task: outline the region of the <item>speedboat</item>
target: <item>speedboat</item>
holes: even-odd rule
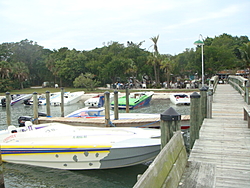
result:
[[[83,91],[79,91],[81,92],[65,92],[64,95],[64,105],[70,105],[76,103],[80,100],[82,96],[85,92]],[[58,106],[62,105],[61,104],[61,94],[58,94],[60,95],[56,97],[51,99],[51,101],[50,99],[51,105]]]
[[[65,116],[66,118],[70,117],[85,118],[103,118],[104,120],[105,112],[105,108],[103,107],[85,107],[80,109],[79,109]],[[119,113],[119,119],[130,119],[155,118],[160,118],[160,114],[142,113]],[[114,111],[110,110],[110,117],[113,121],[114,117]]]
[[[186,94],[182,93],[174,93],[170,95],[170,100],[173,104],[178,105],[190,105],[190,96]]]
[[[0,144],[2,159],[4,162],[21,164],[52,168],[70,170],[79,170],[102,169],[117,168],[130,166],[146,162],[155,158],[160,151],[161,142],[159,129],[137,128],[131,128],[125,127],[121,128],[115,127],[108,127],[102,128],[73,126],[60,123],[53,123],[33,125],[31,122],[26,122],[24,127],[9,126],[7,130],[0,131]]]
[[[37,95],[38,105],[46,105],[46,94],[40,94],[42,95]],[[56,92],[54,93],[50,93],[50,101],[55,98],[59,97],[61,93],[62,92]],[[24,100],[24,105],[33,105],[33,97],[34,97],[33,95],[30,99]]]
[[[84,102],[85,107],[102,107],[104,106],[105,98],[104,94],[99,94],[95,96],[88,99]],[[114,93],[110,93],[109,98],[111,103],[114,99]]]
[[[130,93],[129,98],[129,109],[134,109],[139,108],[144,106],[149,105],[153,95],[154,95],[154,92],[152,91],[148,92],[138,92]],[[118,98],[118,108],[121,109],[126,109],[126,96],[125,96]],[[111,102],[111,107],[114,108],[114,101]]]
[[[88,99],[84,102],[85,107],[103,107],[104,103],[104,95],[97,95]]]
[[[25,103],[23,102],[32,98],[31,97],[34,95],[32,94],[23,94],[17,97],[12,99],[10,103],[11,106],[21,104]]]

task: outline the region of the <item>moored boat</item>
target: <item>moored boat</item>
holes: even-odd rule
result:
[[[178,105],[190,105],[190,96],[184,93],[172,93],[174,94],[170,94],[170,100],[173,104]]]
[[[126,127],[122,128],[107,127],[105,128],[72,126],[59,123],[33,125],[29,122],[23,127],[17,128],[14,126],[9,126],[8,130],[0,131],[0,138],[2,158],[4,162],[23,164],[52,168],[72,170],[102,169],[113,168],[117,168],[135,165],[151,160],[160,152],[160,130],[156,129],[136,128],[130,128]]]
[[[70,105],[76,103],[80,100],[82,96],[85,92],[83,91],[79,91],[81,92],[65,92],[64,95],[64,105]],[[51,105],[58,106],[62,105],[61,104],[61,92],[60,94],[50,100]]]
[[[104,118],[105,114],[105,108],[103,107],[86,107],[79,109],[65,116],[66,118],[69,117],[87,118]],[[154,118],[159,118],[160,116],[160,114],[142,113],[119,113],[119,119],[129,119]],[[114,120],[114,111],[110,110],[110,116],[111,120]]]
[[[104,95],[97,95],[95,96],[90,98],[85,101],[84,102],[85,107],[103,107],[104,103]]]
[[[148,92],[138,92],[130,93],[129,98],[129,109],[134,109],[139,108],[144,106],[149,105],[153,95],[154,95],[154,92],[152,91]],[[121,109],[126,109],[126,96],[125,96],[118,98],[118,108]],[[111,107],[114,108],[114,102],[115,101],[111,102]]]
[[[29,100],[32,96],[34,94],[23,94],[17,97],[12,99],[10,103],[11,106],[16,105],[22,104],[25,102],[23,101]]]

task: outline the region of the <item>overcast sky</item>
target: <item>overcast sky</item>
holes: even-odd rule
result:
[[[111,41],[122,43],[126,45],[127,41],[133,41],[135,44],[145,40],[141,48],[151,51],[153,50],[150,38],[159,35],[158,46],[160,54],[170,54],[174,55],[182,52],[187,48],[194,48],[193,42],[198,40],[200,34],[204,37],[214,37],[226,33],[235,36],[248,36],[250,39],[250,0],[148,0],[46,0],[0,0],[0,43],[9,42],[19,42],[25,39],[31,40],[46,48],[53,50],[63,47],[79,50],[91,50],[97,47],[101,47]]]

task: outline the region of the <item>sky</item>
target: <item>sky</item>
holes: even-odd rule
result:
[[[127,45],[127,40],[137,44],[144,41],[141,47],[148,51],[153,51],[152,42],[151,38],[159,35],[158,44],[158,49],[161,54],[168,54],[175,55],[184,51],[188,48],[195,48],[193,43],[199,39],[209,37],[213,38],[225,33],[235,36],[248,36],[250,39],[250,0],[156,0],[93,0],[89,1],[85,0],[0,0],[0,44],[7,42],[19,42],[26,39],[34,41],[39,45],[51,50],[67,47],[70,49],[83,50],[87,51],[103,47],[112,41]]]

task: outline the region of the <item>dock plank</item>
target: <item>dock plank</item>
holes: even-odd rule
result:
[[[213,98],[212,109],[212,119],[205,119],[200,130],[200,137],[196,140],[188,160],[189,162],[205,164],[211,164],[215,166],[214,181],[214,185],[208,187],[218,187],[222,188],[226,187],[228,188],[233,187],[250,188],[250,130],[247,126],[247,121],[244,121],[243,107],[245,103],[241,95],[229,85],[224,84],[222,85],[218,85]],[[206,173],[201,171],[198,173]],[[195,187],[201,187],[196,185]],[[211,181],[213,181],[212,177]]]

